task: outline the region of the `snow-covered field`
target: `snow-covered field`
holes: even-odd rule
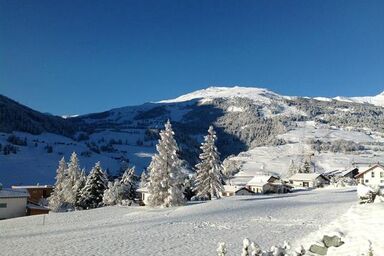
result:
[[[353,205],[357,202],[355,189],[320,189],[309,191],[302,191],[288,194],[253,196],[241,196],[201,203],[196,203],[181,207],[165,209],[153,209],[145,207],[106,207],[93,210],[64,213],[52,213],[46,216],[36,216],[0,221],[0,235],[1,255],[183,255],[215,255],[215,250],[218,242],[225,242],[228,247],[229,255],[239,255],[243,238],[247,237],[258,243],[264,248],[268,248],[274,244],[282,244],[284,240],[293,242],[315,231],[333,221],[346,212]]]
[[[384,255],[384,204],[382,203],[377,203],[373,204],[355,205],[344,214],[336,220],[319,230],[310,234],[297,242],[298,243],[308,246],[321,239],[325,235],[338,235],[346,243],[342,246],[329,248],[327,255],[332,256],[348,255],[353,256],[368,255],[369,248],[371,247],[373,255]]]

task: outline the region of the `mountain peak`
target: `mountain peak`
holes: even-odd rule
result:
[[[174,99],[160,101],[160,103],[170,103],[181,102],[199,99],[229,98],[239,97],[242,98],[248,98],[258,102],[269,102],[271,98],[280,98],[283,97],[265,88],[249,87],[236,86],[230,87],[214,86],[210,86],[210,87],[192,92],[178,97]]]

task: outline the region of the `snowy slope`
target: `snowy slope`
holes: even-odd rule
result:
[[[228,245],[229,255],[239,255],[241,251],[241,242],[246,237],[250,238],[258,243],[265,249],[275,244],[282,244],[284,240],[292,242],[318,229],[344,213],[356,200],[355,191],[341,190],[320,189],[311,191],[305,191],[281,195],[245,196],[222,199],[168,209],[153,209],[145,207],[107,207],[91,210],[57,214],[51,213],[46,217],[43,225],[43,216],[34,216],[0,221],[1,230],[0,235],[1,253],[8,256],[19,255],[123,255],[186,255],[207,256],[216,255],[217,242],[224,242]]]
[[[344,170],[350,168],[353,163],[376,163],[384,161],[384,147],[380,147],[381,151],[375,151],[369,150],[369,143],[375,142],[380,143],[384,143],[384,137],[379,137],[361,132],[336,129],[322,125],[315,124],[314,122],[297,122],[298,127],[277,137],[285,140],[288,144],[275,146],[268,146],[256,147],[231,158],[232,159],[243,163],[243,170],[242,175],[247,176],[255,175],[261,171],[285,176],[288,170],[291,160],[297,165],[301,164],[305,158],[315,154],[310,157],[314,165],[312,168],[321,173],[325,171],[336,170]],[[334,141],[342,139],[349,141],[353,141],[362,145],[368,144],[367,150],[355,152],[315,152],[307,142],[312,139],[320,139],[324,141]],[[363,164],[359,167],[365,167]]]

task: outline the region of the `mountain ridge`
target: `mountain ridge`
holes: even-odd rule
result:
[[[180,156],[191,168],[197,161],[201,142],[209,126],[214,125],[218,135],[217,145],[221,153],[222,160],[227,158],[242,163],[245,169],[258,170],[260,166],[265,166],[266,171],[284,174],[291,159],[300,162],[308,151],[320,152],[316,161],[316,165],[320,171],[347,167],[351,162],[360,161],[366,158],[376,162],[384,160],[384,113],[383,107],[351,101],[343,101],[279,95],[266,89],[261,88],[239,87],[211,87],[186,94],[174,99],[112,109],[107,111],[65,118],[43,114],[10,100],[0,99],[0,162],[2,166],[0,170],[0,182],[5,184],[52,183],[58,160],[65,155],[67,159],[72,151],[78,152],[81,161],[88,170],[95,162],[100,160],[105,168],[116,173],[124,162],[136,166],[138,174],[147,167],[155,150],[159,132],[166,120],[171,119],[175,132],[177,141],[180,147]],[[9,147],[14,149],[15,153],[9,153]]]

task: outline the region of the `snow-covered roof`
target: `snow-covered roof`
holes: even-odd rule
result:
[[[350,168],[345,170],[340,172],[339,174],[338,172],[339,175],[344,176],[352,172],[357,169],[356,167],[352,167]]]
[[[42,188],[54,188],[54,186],[50,185],[25,185],[21,186],[12,186],[12,189],[27,189]]]
[[[34,204],[28,203],[27,206],[27,208],[32,209],[41,210],[45,210],[49,211],[49,208],[42,206]]]
[[[380,164],[376,164],[372,166],[367,169],[363,170],[365,171],[358,172],[360,173],[355,176],[356,178],[361,176],[370,171],[377,168],[382,168],[380,169],[384,170],[384,166]]]
[[[244,186],[228,185],[224,185],[224,192],[235,192],[243,188],[244,188]]]
[[[322,175],[318,173],[297,173],[293,175],[288,179],[291,180],[297,180],[312,181],[319,177],[320,176]]]
[[[1,189],[0,192],[0,198],[22,198],[29,197],[29,193],[25,190],[17,189],[19,190],[9,189]]]
[[[261,186],[269,182],[273,176],[265,175],[256,175],[258,176],[254,176],[247,184],[247,185],[252,186]]]
[[[136,191],[138,192],[147,193],[149,192],[148,188],[144,187],[140,188],[139,187]]]

